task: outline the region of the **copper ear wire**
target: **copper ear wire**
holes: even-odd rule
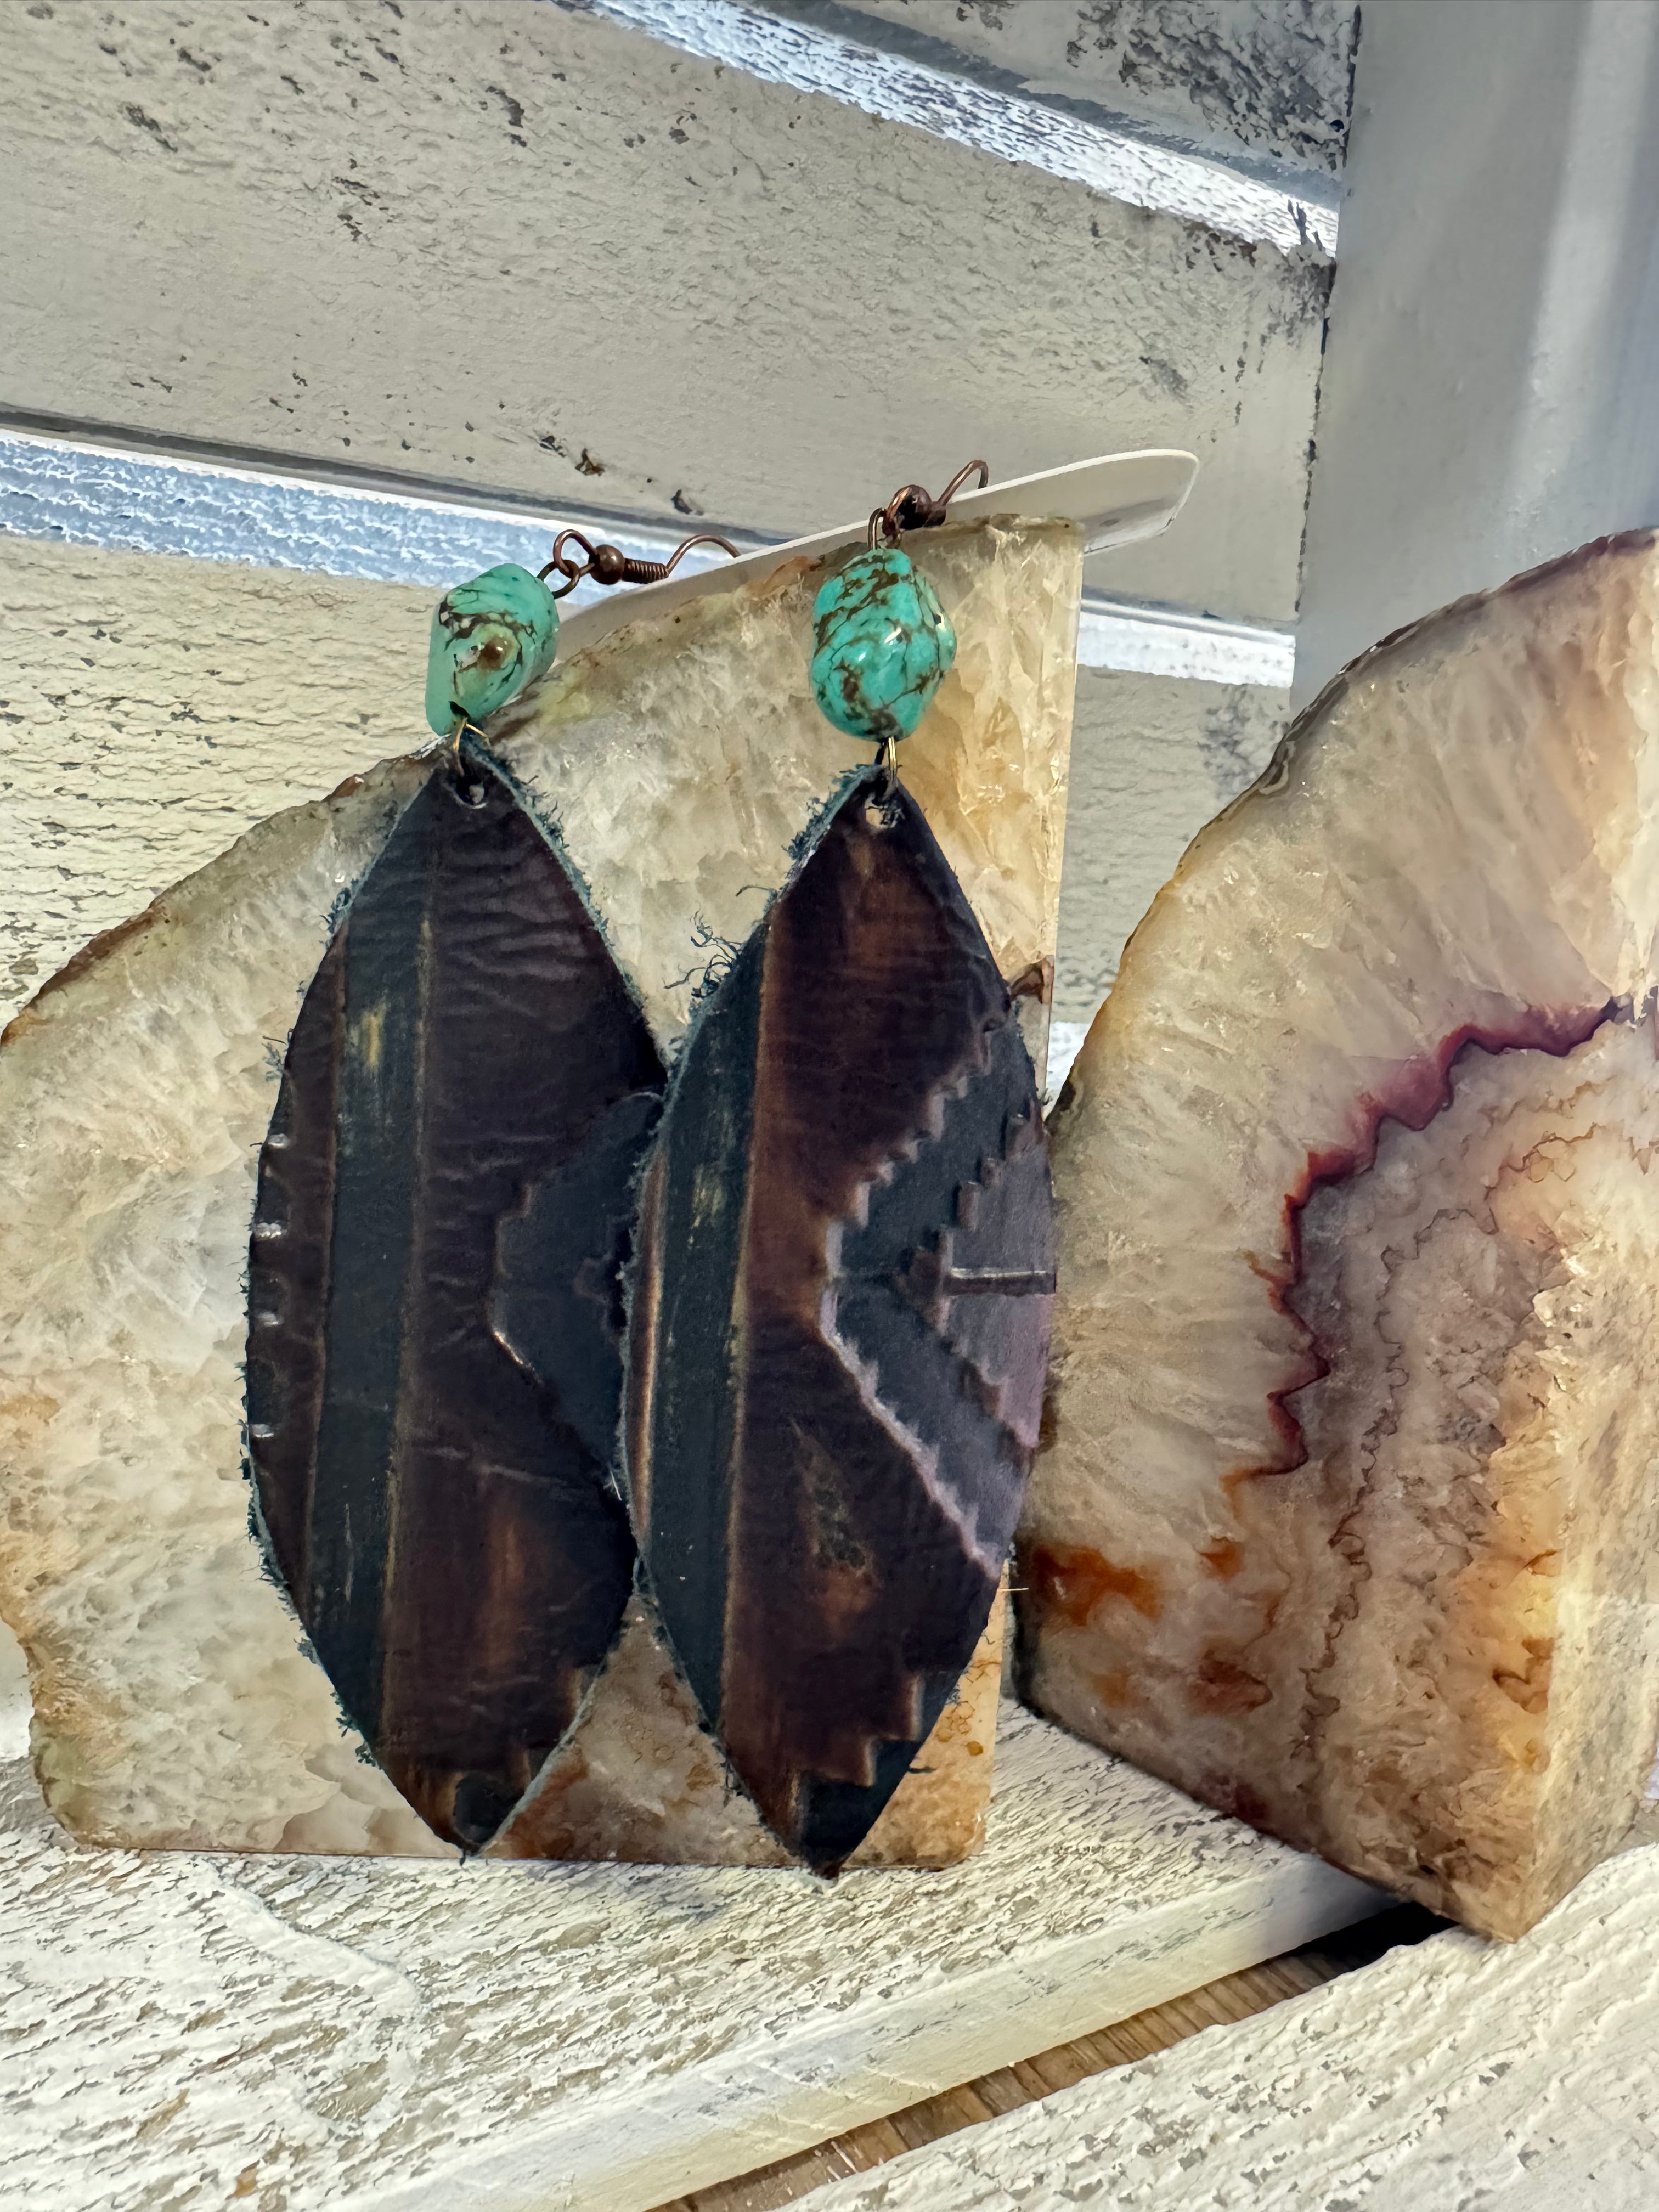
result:
[[[586,578],[600,586],[655,583],[667,579],[688,550],[702,544],[716,545],[732,557],[738,558],[738,548],[714,533],[698,533],[684,540],[666,562],[647,561],[625,555],[620,548],[607,543],[596,544],[580,529],[567,528],[556,538],[550,560],[538,574],[542,581],[556,570],[568,580],[550,596],[561,599]],[[564,550],[573,540],[585,557],[579,561],[572,558]]]
[[[947,507],[970,476],[977,472],[981,489],[988,483],[989,470],[984,459],[974,459],[957,471],[937,500],[921,483],[907,483],[896,491],[886,505],[873,511],[869,519],[867,544],[872,548],[882,543],[896,544],[902,532],[937,526],[945,521]]]
[[[977,475],[980,489],[988,484],[988,465],[981,459],[975,459],[958,469],[937,499],[921,484],[913,483],[899,487],[884,507],[875,509],[869,518],[867,544],[872,551],[881,544],[896,545],[902,532],[938,526],[946,520],[949,504],[969,477]],[[879,740],[873,769],[880,778],[881,804],[890,804],[899,780],[897,740],[890,733]]]
[[[629,556],[613,544],[594,542],[584,531],[573,527],[562,531],[555,540],[550,560],[537,573],[541,580],[557,571],[566,580],[551,596],[561,599],[586,578],[602,586],[659,582],[671,575],[685,553],[698,544],[713,544],[736,559],[738,549],[715,533],[697,533],[684,539],[665,562],[648,561]],[[984,459],[974,459],[957,471],[937,499],[922,485],[913,483],[901,487],[884,507],[872,512],[868,525],[868,544],[895,543],[902,532],[939,526],[945,520],[949,504],[969,477],[977,475],[980,489],[989,483],[989,468]],[[574,559],[565,550],[572,543],[580,548],[583,558]]]

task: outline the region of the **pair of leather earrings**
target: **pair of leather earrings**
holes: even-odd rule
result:
[[[858,1846],[932,1729],[985,1627],[1017,1519],[1040,1413],[1054,1274],[1048,1169],[1036,1084],[1007,992],[976,920],[896,763],[955,655],[951,626],[899,537],[941,520],[964,470],[939,501],[908,485],[872,517],[867,542],[819,591],[811,678],[822,710],[878,754],[828,808],[795,870],[702,1009],[671,1079],[568,860],[511,787],[476,725],[551,665],[558,621],[548,574],[634,581],[641,565],[566,532],[542,576],[500,568],[447,595],[434,619],[428,717],[450,742],[346,908],[296,1021],[260,1171],[249,1270],[248,1449],[260,1531],[343,1705],[390,1777],[438,1833],[470,1850],[494,1837],[566,1735],[614,1643],[637,1574],[703,1717],[769,1826],[808,1864],[832,1871]]]

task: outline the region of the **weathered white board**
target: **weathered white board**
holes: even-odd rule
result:
[[[100,1853],[70,1844],[42,1811],[27,1766],[14,1762],[0,1808],[0,2202],[17,2212],[146,2212],[156,2205],[247,2203],[259,2212],[640,2212],[1279,1952],[1377,1908],[1381,1896],[1322,1863],[1272,1844],[1011,1707],[1002,1719],[989,1840],[981,1857],[947,1872],[854,1874],[830,1887],[795,1872]]]
[[[972,73],[975,68],[1024,86],[1036,97],[1122,116],[1158,136],[1334,175],[1340,174],[1348,122],[1351,65],[1359,11],[1351,0],[1019,0],[1019,5],[963,5],[961,0],[773,0],[780,12],[812,21],[860,22],[865,36]]]
[[[214,858],[266,814],[327,793],[363,767],[428,743],[420,695],[434,593],[428,589],[0,538],[0,1006],[6,1018],[89,938],[139,912],[161,890]]]
[[[1659,2197],[1659,1849],[1650,1845],[1606,1862],[1531,1934],[1512,1947],[1449,1931],[1236,2026],[1212,2028],[1168,2052],[1103,2075],[803,2200],[819,2212],[1649,2212]]]
[[[27,88],[0,138],[0,194],[9,232],[0,408],[132,428],[163,442],[199,441],[676,520],[696,514],[787,537],[982,453],[1000,477],[1115,448],[1174,444],[1197,451],[1206,471],[1177,534],[1101,560],[1101,586],[1273,622],[1292,614],[1328,267],[1319,256],[1237,240],[787,86],[769,84],[544,0],[295,0],[277,9],[19,0],[4,15],[8,72]]]

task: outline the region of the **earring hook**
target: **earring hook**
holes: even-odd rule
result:
[[[874,510],[869,519],[867,544],[872,548],[882,543],[895,544],[902,532],[940,526],[945,520],[949,504],[970,476],[977,472],[980,489],[988,484],[989,467],[982,459],[975,459],[958,470],[936,500],[921,484],[913,483],[900,486],[884,507]]]
[[[696,533],[682,541],[666,562],[648,561],[628,556],[612,544],[594,542],[582,531],[574,527],[562,530],[555,540],[550,560],[538,574],[542,581],[556,570],[567,581],[550,595],[556,599],[563,598],[586,578],[606,587],[623,583],[640,584],[663,581],[672,574],[684,554],[697,544],[716,545],[734,559],[738,549],[714,533]],[[564,550],[572,542],[580,548],[583,559],[575,560]]]

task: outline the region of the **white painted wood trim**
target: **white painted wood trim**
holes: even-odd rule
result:
[[[1322,1863],[1274,1845],[1010,1706],[1002,1721],[988,1844],[978,1859],[949,1871],[866,1873],[827,1886],[795,1871],[309,1860],[94,1851],[68,1844],[44,1814],[27,1770],[11,1769],[0,1807],[0,1967],[8,1980],[7,2037],[0,2054],[0,2192],[10,2212],[131,2212],[157,2203],[246,2201],[306,2212],[452,2212],[459,2194],[472,2212],[641,2212],[1363,1917],[1386,1900]]]
[[[433,0],[396,16],[378,0],[320,0],[264,14],[187,5],[109,18],[88,0],[58,0],[50,12],[16,11],[16,67],[32,88],[0,158],[20,236],[0,376],[0,419],[49,428],[102,424],[155,451],[378,476],[389,490],[414,480],[467,503],[635,515],[672,532],[689,514],[778,539],[869,508],[894,485],[982,453],[1006,478],[1103,448],[1190,448],[1206,465],[1178,529],[1098,558],[1091,583],[1123,597],[1279,626],[1294,619],[1308,447],[1329,269],[1310,253],[1283,254],[680,51],[611,21],[534,0]]]
[[[303,471],[137,450],[110,433],[55,434],[0,426],[0,528],[17,534],[304,568],[388,580],[444,584],[474,572],[470,562],[511,557],[539,568],[535,553],[559,527],[584,526],[655,557],[695,530],[711,529],[749,548],[740,563],[701,547],[667,585],[619,592],[584,586],[581,605],[658,612],[677,603],[694,574],[711,569],[724,581],[746,581],[788,558],[815,558],[864,537],[867,517],[787,542],[770,541],[698,518],[678,531],[595,509],[580,513],[531,501],[503,507]],[[1199,470],[1194,455],[1172,448],[1104,455],[959,493],[951,504],[951,520],[965,521],[1011,514],[1079,522],[1087,554],[1118,548],[1162,533],[1182,509]]]
[[[1229,623],[1185,610],[1133,604],[1086,594],[1080,614],[1079,660],[1082,665],[1127,673],[1171,676],[1190,680],[1288,689],[1293,678],[1297,647],[1292,630]]]
[[[662,560],[694,529],[713,528],[747,552],[763,552],[776,539],[698,518],[679,526],[570,504],[465,497],[418,480],[403,488],[377,475],[139,446],[96,425],[46,430],[8,424],[0,416],[0,535],[428,586],[437,592],[503,560],[539,568],[558,530],[574,526],[616,543],[630,556]],[[699,547],[686,555],[685,572],[726,563],[718,549]],[[565,604],[568,616],[608,596],[585,580]]]
[[[1299,705],[1380,636],[1468,593],[1486,589],[1601,535],[1659,523],[1659,428],[1652,367],[1659,339],[1659,270],[1652,253],[1652,214],[1659,196],[1659,13],[1642,0],[1395,0],[1367,11],[1358,55],[1342,264],[1333,287],[1308,513]]]
[[[1333,195],[1295,191],[1241,168],[1008,92],[799,21],[787,21],[729,0],[559,0],[570,12],[599,16],[641,31],[697,57],[738,68],[765,82],[830,96],[869,113],[1089,187],[1133,205],[1170,214],[1243,240],[1335,258],[1339,216]]]
[[[1170,2051],[1097,2077],[802,2200],[817,2212],[1649,2212],[1659,2192],[1659,1850],[1649,1846],[1606,1862],[1526,1938],[1510,1947],[1450,1930],[1235,2026],[1211,2028]]]
[[[1335,209],[1347,128],[1358,13],[1356,0],[1122,0],[1109,9],[1071,0],[1020,0],[1018,7],[969,8],[960,0],[765,0],[767,10],[976,82],[1027,103],[1036,102],[1278,185],[1290,197]]]

